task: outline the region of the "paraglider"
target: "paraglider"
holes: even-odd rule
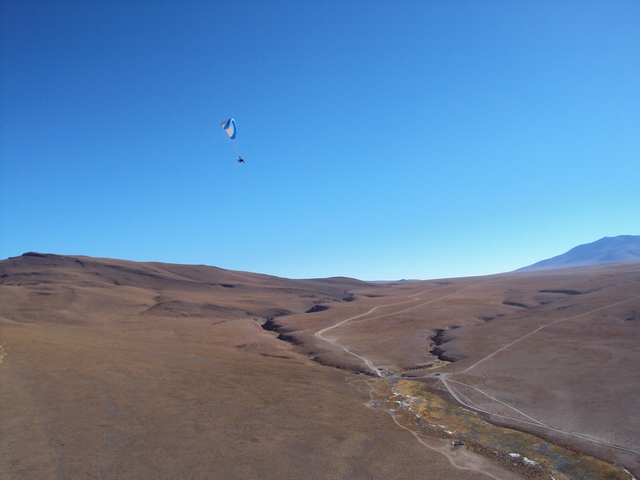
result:
[[[238,160],[237,158],[238,163],[245,163],[244,159],[240,155],[238,146],[236,140],[237,132],[237,128],[235,120],[231,118],[221,122],[221,126],[224,131],[228,136],[231,143],[238,154]]]

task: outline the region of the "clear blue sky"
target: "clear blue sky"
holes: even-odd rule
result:
[[[298,278],[346,275],[362,279],[437,278],[489,274],[513,270],[606,236],[640,233],[640,2],[634,1],[226,1],[1,1],[0,198],[0,259],[30,251],[206,265]],[[219,124],[228,117],[236,118],[242,165]]]

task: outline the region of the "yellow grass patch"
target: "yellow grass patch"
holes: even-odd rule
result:
[[[433,364],[426,368],[426,370],[433,370],[438,369],[450,364],[451,362],[443,360]]]
[[[390,381],[390,390],[403,398],[401,405],[412,413],[416,414],[428,424],[428,430],[438,432],[456,440],[461,440],[471,448],[479,452],[498,457],[510,463],[517,468],[551,475],[555,478],[576,479],[588,478],[613,479],[627,479],[631,478],[625,471],[595,458],[579,454],[524,432],[491,424],[482,419],[480,415],[446,401],[437,395],[426,391],[422,382],[401,379]]]

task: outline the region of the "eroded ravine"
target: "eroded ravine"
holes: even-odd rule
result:
[[[468,285],[456,292],[384,315],[369,316],[380,308],[420,301],[419,296],[433,289],[410,295],[411,300],[379,305],[366,312],[340,321],[315,333],[315,337],[327,342],[360,359],[378,378],[367,381],[372,391],[387,392],[378,395],[377,401],[372,400],[369,405],[386,410],[398,426],[411,432],[417,440],[426,447],[438,451],[447,457],[454,466],[463,469],[472,469],[494,478],[506,478],[504,471],[492,470],[491,463],[483,465],[468,459],[476,457],[465,453],[466,449],[498,462],[505,468],[526,478],[581,479],[585,478],[630,479],[635,478],[627,471],[590,456],[571,451],[530,434],[517,430],[494,425],[483,419],[476,412],[450,403],[434,393],[427,391],[423,382],[402,379],[398,374],[389,379],[382,368],[378,367],[368,358],[352,351],[334,338],[328,338],[323,335],[331,330],[355,321],[359,322],[400,313],[453,296],[472,286]],[[463,446],[451,447],[454,440],[462,442]],[[461,405],[466,406],[466,402],[458,400]],[[442,383],[450,389],[447,381]],[[375,388],[371,382],[378,383]]]
[[[470,287],[472,285],[468,285],[463,288],[455,292],[440,297],[389,313],[373,316],[369,316],[377,310],[397,305],[403,305],[419,301],[418,297],[426,293],[441,289],[446,287],[439,287],[425,290],[416,294],[409,295],[410,300],[390,303],[376,306],[364,313],[356,315],[340,321],[334,324],[315,332],[314,336],[332,345],[361,360],[369,368],[371,372],[381,378],[386,376],[384,369],[378,366],[374,365],[372,361],[362,355],[356,353],[334,339],[325,337],[324,334],[331,330],[356,321],[371,320],[407,312],[425,305],[439,301],[452,296],[456,295]]]

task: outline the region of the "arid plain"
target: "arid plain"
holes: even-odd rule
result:
[[[0,478],[280,478],[478,479],[483,478],[631,478],[640,474],[640,262],[595,267],[427,281],[369,283],[347,278],[293,280],[216,268],[36,254],[0,261]],[[465,445],[453,448],[451,440],[461,440]]]

